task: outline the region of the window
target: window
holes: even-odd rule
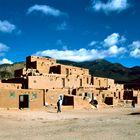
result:
[[[80,79],[80,86],[82,86],[82,79]]]
[[[101,80],[99,80],[99,86],[101,86]]]
[[[85,97],[89,96],[88,95],[87,91],[86,93],[85,91]]]
[[[37,97],[37,93],[34,93],[33,91],[32,95],[32,99],[36,99]]]
[[[66,69],[66,75],[70,74],[69,73],[69,69]]]
[[[17,95],[13,92],[10,92],[9,95],[10,98],[15,98],[16,96]]]
[[[34,79],[33,83],[37,83],[36,79],[35,81]]]
[[[62,78],[62,84],[64,88],[65,86],[65,78]]]
[[[119,91],[119,100],[121,97],[121,95]]]

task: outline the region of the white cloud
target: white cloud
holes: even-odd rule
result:
[[[140,58],[140,49],[136,49],[130,52],[130,56],[136,58]]]
[[[119,39],[120,43],[122,43],[126,42],[127,38],[126,40],[125,36],[121,36],[120,41]]]
[[[9,22],[5,20],[3,21],[0,20],[0,30],[1,32],[10,33],[16,29],[16,26],[13,24],[12,24]]]
[[[114,33],[110,35],[104,40],[105,45],[111,46],[114,45],[118,44],[120,35],[118,33]]]
[[[140,49],[140,41],[132,41],[134,42],[130,45],[132,49]]]
[[[140,58],[140,41],[133,41],[133,43],[129,46],[131,47],[130,50],[131,48],[130,55],[130,56],[136,58]]]
[[[9,47],[6,45],[2,43],[0,43],[0,52],[3,52],[8,51]]]
[[[103,43],[101,43],[105,46],[109,47],[114,45],[121,44],[125,43],[127,39],[126,40],[125,36],[120,36],[119,33],[113,33],[110,35],[106,37],[108,38],[105,38]]]
[[[126,38],[123,36],[119,35],[119,33],[112,33],[111,35],[107,36],[104,40],[99,42],[100,41],[93,41],[88,44],[87,47],[90,46],[95,48],[93,49],[80,48],[79,50],[69,50],[66,45],[61,41],[63,40],[57,40],[56,45],[58,45],[62,47],[62,49],[60,50],[56,49],[50,50],[45,50],[36,52],[35,55],[40,56],[48,56],[54,58],[54,59],[69,60],[78,62],[87,61],[98,59],[108,58],[115,57],[123,57],[127,55],[130,50],[128,46],[127,44],[126,46]],[[140,47],[140,42],[133,42],[133,45],[131,45],[133,49],[135,48],[139,49]],[[138,51],[135,52],[138,54]]]
[[[37,4],[29,8],[27,13],[29,14],[35,11],[44,13],[46,15],[50,15],[56,17],[63,15],[65,15],[65,13],[64,13],[59,10],[54,8],[47,5],[37,5]]]
[[[126,48],[122,47],[118,47],[119,44],[124,45],[124,42],[125,44],[126,38],[124,36],[120,36],[119,33],[113,33],[110,35],[106,37],[108,38],[104,39],[104,42],[102,43],[104,47],[105,46],[109,48],[106,50],[105,49],[106,56],[108,54],[109,57],[115,57],[120,55],[121,54],[125,54],[123,53],[127,52]]]
[[[87,45],[90,46],[94,46],[97,42],[96,41],[92,41]]]
[[[126,52],[126,49],[124,47],[120,47],[120,49],[118,46],[115,45],[111,46],[108,50],[109,57],[110,56],[116,56],[122,54]]]
[[[78,62],[87,61],[100,58],[104,58],[104,56],[101,56],[103,55],[99,53],[98,50],[92,49],[93,50],[89,50],[82,48],[78,50],[56,50],[58,49],[52,50],[46,50],[37,52],[35,55],[40,56],[49,56],[56,59],[65,60],[75,61]]]
[[[0,59],[0,64],[13,64],[13,62],[5,58],[4,57],[1,61]]]
[[[106,13],[108,13],[114,11],[120,12],[128,8],[129,7],[128,0],[109,0],[105,3],[100,1],[101,0],[92,0],[92,8],[96,11],[102,11]]]
[[[115,57],[126,52],[125,48],[121,47],[120,48],[116,46],[114,46],[110,47],[110,48],[106,50],[88,49],[82,48],[78,50],[56,50],[58,49],[49,50],[39,51],[35,53],[35,55],[40,56],[47,56],[51,57],[55,59],[64,60],[76,61],[77,62],[88,61],[98,59],[102,59],[108,57]]]

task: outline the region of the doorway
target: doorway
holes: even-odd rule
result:
[[[63,102],[63,104],[61,105],[68,106],[74,106],[74,97],[72,96],[68,96],[64,95]]]
[[[106,97],[105,99],[105,103],[108,105],[113,105],[113,97]]]
[[[19,109],[25,108],[29,108],[29,95],[20,95],[19,98]]]

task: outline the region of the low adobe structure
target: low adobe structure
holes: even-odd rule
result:
[[[28,108],[32,109],[37,108],[42,108],[45,106],[56,106],[57,101],[60,97],[63,101],[62,105],[64,106],[77,108],[86,107],[90,106],[89,102],[96,99],[100,106],[111,105],[115,106],[121,103],[126,98],[123,84],[119,84],[115,83],[114,79],[111,79],[91,76],[88,69],[73,66],[58,64],[55,59],[42,57],[34,56],[28,56],[26,59],[26,67],[15,71],[15,78],[6,80],[3,80],[0,84],[1,93],[0,94],[0,108]],[[130,100],[135,99],[137,103],[140,103],[139,93],[135,93]]]

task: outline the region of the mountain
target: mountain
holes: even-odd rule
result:
[[[140,66],[136,66],[131,68],[124,67],[124,66],[118,63],[112,63],[106,60],[102,59],[98,59],[93,61],[79,62],[75,62],[64,60],[57,60],[57,63],[68,65],[69,65],[86,68],[89,69],[90,74],[94,76],[101,77],[105,77],[115,79],[116,82],[120,83],[135,84],[140,83]],[[10,64],[6,64],[0,65],[0,79],[11,78],[15,77],[14,76],[14,70],[23,68],[24,66],[25,68],[25,62],[18,62],[20,63]]]
[[[9,64],[4,64],[0,65],[0,79],[4,79],[13,78],[14,76],[14,72],[15,70],[23,68],[25,66],[25,62],[17,62],[19,63]]]

